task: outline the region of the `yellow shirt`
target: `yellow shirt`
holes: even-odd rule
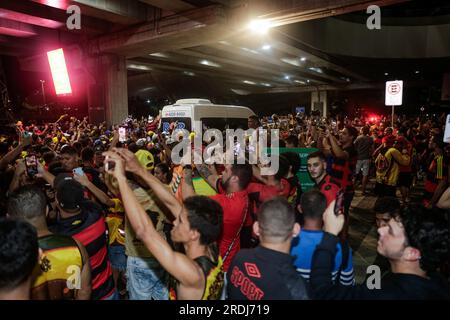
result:
[[[109,234],[109,244],[111,245],[115,243],[122,245],[125,245],[124,217],[125,210],[122,203],[120,199],[115,198],[111,199],[114,203],[114,207],[109,208],[109,211],[105,220],[108,226]]]
[[[379,172],[377,169],[376,176],[376,180],[378,183],[390,186],[396,186],[398,179],[400,171],[399,170],[399,165],[406,166],[409,164],[410,158],[408,155],[400,153],[401,152],[394,148],[390,148],[384,155],[389,164],[387,171]]]

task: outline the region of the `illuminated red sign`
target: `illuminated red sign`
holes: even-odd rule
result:
[[[71,94],[72,92],[71,86],[67,69],[63,49],[61,48],[59,49],[47,52],[47,54],[51,71],[54,85],[56,94],[58,95],[67,94]]]

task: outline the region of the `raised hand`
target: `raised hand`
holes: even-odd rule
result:
[[[82,185],[86,187],[89,183],[90,182],[88,178],[85,174],[79,175],[75,173],[74,175],[74,179],[80,183]]]
[[[117,179],[121,179],[125,178],[126,179],[125,173],[125,169],[124,160],[117,152],[112,151],[108,151],[103,153],[105,157],[104,163],[105,165],[105,171],[113,176]]]
[[[113,152],[114,152],[120,156],[124,161],[124,167],[126,171],[131,172],[137,174],[139,174],[141,170],[144,170],[143,166],[140,163],[137,158],[135,154],[128,150],[123,148],[113,148]]]

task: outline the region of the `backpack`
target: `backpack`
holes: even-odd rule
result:
[[[390,169],[391,169],[393,164],[395,160],[393,156],[392,155],[390,160],[387,159],[386,155],[392,148],[388,149],[385,153],[379,153],[375,161],[376,172],[377,176],[379,176],[383,178],[383,179],[388,178]]]
[[[389,148],[384,154],[380,152],[375,160],[376,173],[377,177],[381,178],[385,183],[389,178],[389,172],[390,172],[395,161],[395,159],[392,155],[390,161],[386,156],[386,154],[393,148]]]
[[[381,153],[380,152],[375,160],[375,165],[377,173],[382,173],[387,171],[390,165],[390,160],[389,162],[385,155],[386,154]]]

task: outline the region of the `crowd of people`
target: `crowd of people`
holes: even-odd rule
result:
[[[161,131],[160,118],[126,119],[121,125],[91,124],[87,120],[63,115],[54,123],[16,122],[15,133],[2,134],[0,146],[0,299],[160,300],[175,299],[205,300],[318,299],[450,299],[449,273],[450,245],[450,146],[443,143],[445,115],[429,119],[400,117],[390,118],[365,119],[334,117],[325,118],[316,113],[310,115],[298,114],[248,117],[248,129],[280,129],[280,147],[289,149],[278,156],[279,169],[271,175],[263,175],[259,165],[173,163],[172,151],[179,142]],[[356,281],[353,268],[353,252],[349,243],[350,211],[355,192],[378,197],[372,212],[379,236],[377,251],[388,263],[388,272],[377,289]],[[314,184],[313,189],[305,190],[297,174],[303,166],[297,148],[309,148],[305,168]],[[215,194],[201,195],[193,183],[196,177],[202,177]],[[423,196],[417,201],[411,200],[411,188],[423,186]],[[126,140],[121,135],[120,130],[126,130]]]

